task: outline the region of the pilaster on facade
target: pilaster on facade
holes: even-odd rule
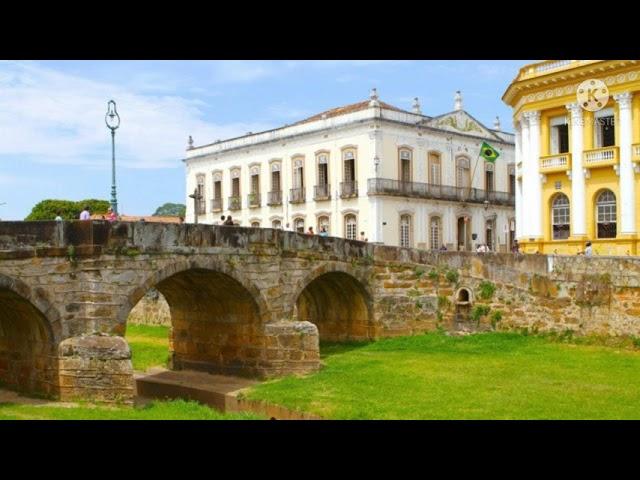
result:
[[[570,114],[570,124],[571,130],[570,134],[571,142],[570,148],[572,157],[572,163],[571,170],[567,173],[571,181],[571,203],[572,211],[571,220],[572,222],[571,229],[574,235],[586,235],[586,194],[585,179],[589,174],[589,170],[582,167],[583,147],[583,128],[584,122],[582,106],[576,102],[564,106]]]
[[[624,92],[613,96],[614,100],[618,103],[619,119],[620,126],[619,131],[620,144],[619,179],[621,222],[621,234],[636,234],[635,209],[635,185],[634,170],[632,162],[632,118],[631,105],[633,96],[631,92]]]

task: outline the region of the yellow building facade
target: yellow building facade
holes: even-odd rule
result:
[[[503,95],[503,101],[513,108],[513,117],[516,134],[516,235],[523,251],[529,253],[575,254],[584,251],[586,242],[592,241],[594,255],[638,255],[640,251],[640,60],[554,60],[525,65]]]

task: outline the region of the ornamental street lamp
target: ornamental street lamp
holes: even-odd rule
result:
[[[105,122],[107,126],[111,131],[112,139],[112,176],[111,199],[111,208],[116,215],[118,214],[116,190],[115,155],[115,130],[120,126],[120,118],[117,112],[115,101],[111,100],[108,103],[108,110],[105,117]]]

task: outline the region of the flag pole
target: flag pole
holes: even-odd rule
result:
[[[469,192],[469,197],[473,185],[473,181],[475,176],[475,172],[477,168],[477,164],[481,155],[480,156],[482,148],[481,146],[481,149],[477,156],[476,160],[472,173],[470,181]]]

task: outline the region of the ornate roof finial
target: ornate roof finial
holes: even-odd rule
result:
[[[413,112],[417,114],[421,114],[421,108],[418,97],[415,97],[414,99],[413,108]]]
[[[379,106],[377,89],[375,87],[371,89],[369,106],[371,107],[375,107]]]
[[[190,150],[194,148],[193,143],[194,145],[194,143],[193,139],[191,135],[189,135],[188,140],[188,150]]]
[[[455,111],[459,111],[463,109],[462,95],[460,90],[457,90],[454,99],[454,109]]]
[[[501,126],[499,116],[496,116],[494,123],[494,129],[498,131],[501,131]]]

